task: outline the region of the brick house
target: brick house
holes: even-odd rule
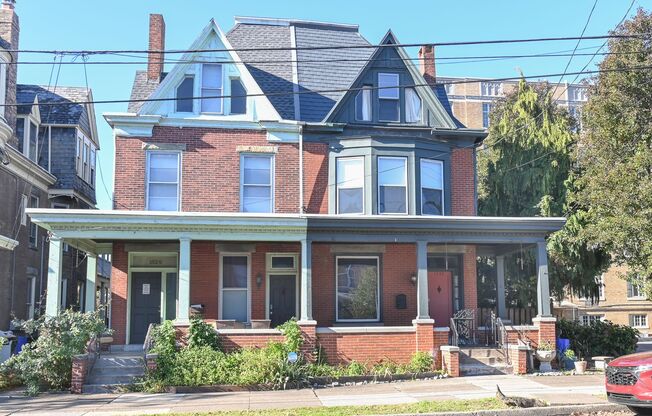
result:
[[[434,80],[434,51],[427,45],[422,48],[423,65],[416,67],[390,31],[376,48],[360,35],[357,26],[294,20],[240,17],[226,35],[212,20],[169,72],[163,72],[165,25],[161,15],[151,15],[148,70],[136,73],[128,112],[104,114],[115,133],[115,205],[112,211],[82,211],[28,210],[34,222],[51,231],[50,252],[61,253],[64,241],[95,253],[112,252],[112,322],[115,349],[138,347],[144,340],[149,324],[170,318],[183,329],[194,310],[215,324],[227,348],[261,344],[281,334],[274,327],[295,316],[306,335],[308,350],[320,345],[331,362],[392,360],[405,361],[417,350],[436,354],[455,337],[450,318],[458,311],[477,308],[476,256],[502,256],[524,246],[537,251],[539,307],[534,326],[525,327],[533,340],[554,339],[554,321],[550,309],[545,238],[564,224],[563,218],[493,218],[476,216],[475,152],[485,136],[484,130],[466,128],[453,116],[444,89],[425,86]],[[58,255],[50,256],[49,295],[56,291],[61,275]],[[355,49],[327,48],[335,44],[356,45]],[[57,313],[57,305],[48,301],[48,313]]]
[[[39,315],[44,306],[41,301],[45,294],[47,273],[48,237],[25,213],[26,208],[85,209],[95,208],[95,156],[99,146],[93,105],[75,104],[92,100],[92,92],[85,88],[58,86],[45,86],[17,84],[17,65],[10,65],[17,60],[17,53],[7,51],[19,48],[19,21],[13,0],[3,0],[0,12],[0,102],[8,105],[0,110],[0,194],[4,200],[0,210],[0,330],[9,329],[11,318],[27,319]],[[83,309],[94,299],[95,263],[87,260],[87,254],[71,245],[65,245],[62,255],[62,275],[60,294],[57,301],[60,307]],[[58,102],[56,107],[40,104],[46,102]],[[87,284],[87,270],[94,270],[90,274]],[[89,289],[88,301],[86,295],[86,285]]]

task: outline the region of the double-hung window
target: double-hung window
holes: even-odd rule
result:
[[[414,88],[406,88],[405,91],[405,112],[406,122],[411,123],[417,123],[421,121],[422,117],[422,109],[421,100],[419,96]]]
[[[371,103],[372,97],[372,90],[370,86],[366,85],[356,94],[355,103],[355,121],[372,121],[372,107]]]
[[[490,124],[490,116],[492,109],[492,104],[490,103],[483,103],[482,106],[482,112],[483,128],[488,128]]]
[[[364,211],[364,157],[344,157],[336,159],[336,188],[337,210],[337,214],[362,214]]]
[[[635,328],[646,328],[648,327],[647,316],[646,314],[632,314],[634,315],[629,315],[630,325],[631,326]]]
[[[407,214],[408,210],[407,205],[407,159],[403,157],[378,157],[378,212],[381,214]]]
[[[218,64],[203,64],[202,67],[201,94],[201,111],[207,113],[222,113],[223,109],[223,99],[221,98],[223,90],[223,80],[222,65]]]
[[[231,105],[230,114],[246,114],[247,92],[242,82],[239,78],[234,78],[230,80],[231,94]]]
[[[182,112],[193,113],[193,106],[194,84],[194,76],[185,76],[181,83],[177,86],[176,91],[176,112]]]
[[[33,319],[35,314],[35,283],[36,277],[30,275],[27,279],[27,285],[26,289],[27,299],[26,298],[27,315],[28,319]]]
[[[421,215],[444,215],[444,197],[443,174],[443,164],[441,161],[429,159],[420,159],[420,166],[421,192]]]
[[[251,212],[268,213],[273,212],[273,182],[274,178],[273,159],[273,155],[242,155],[241,160],[241,212]]]
[[[378,73],[379,121],[397,122],[400,121],[400,112],[399,105],[400,101],[399,82],[399,74],[383,73]]]
[[[645,296],[642,290],[641,289],[640,285],[631,282],[627,282],[627,298],[631,300],[631,299],[636,300],[644,300]]]
[[[181,154],[177,152],[152,151],[147,153],[147,209],[157,211],[175,211],[179,210],[180,200],[180,170]]]
[[[357,257],[342,256],[336,258],[336,290],[337,296],[336,321],[380,321],[379,278],[379,258],[371,256]]]
[[[241,322],[249,322],[249,255],[221,255],[221,294],[220,298],[221,310],[220,319],[227,320],[235,320]]]

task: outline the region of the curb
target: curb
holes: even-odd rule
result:
[[[608,403],[602,404],[568,405],[530,408],[517,408],[493,410],[486,410],[463,412],[451,412],[412,414],[402,414],[399,416],[493,416],[567,416],[576,412],[588,413],[601,412],[616,412],[627,411],[626,406]]]

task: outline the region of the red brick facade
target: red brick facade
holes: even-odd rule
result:
[[[474,148],[457,148],[452,151],[451,160],[451,211],[453,216],[471,216],[476,215],[475,170],[475,163]]]
[[[276,150],[275,163],[275,213],[297,213],[299,209],[299,199],[298,148],[297,144],[280,143],[271,145],[263,131],[235,129],[197,128],[154,127],[153,137],[133,138],[116,137],[115,174],[115,209],[138,210],[145,210],[146,152],[142,147],[146,144],[165,144],[186,145],[182,155],[181,211],[190,212],[240,212],[240,154],[253,146],[264,146]]]

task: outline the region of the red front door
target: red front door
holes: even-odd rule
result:
[[[449,326],[453,315],[452,298],[452,273],[449,271],[438,271],[436,272],[428,272],[429,312],[430,317],[435,320],[435,326]]]

